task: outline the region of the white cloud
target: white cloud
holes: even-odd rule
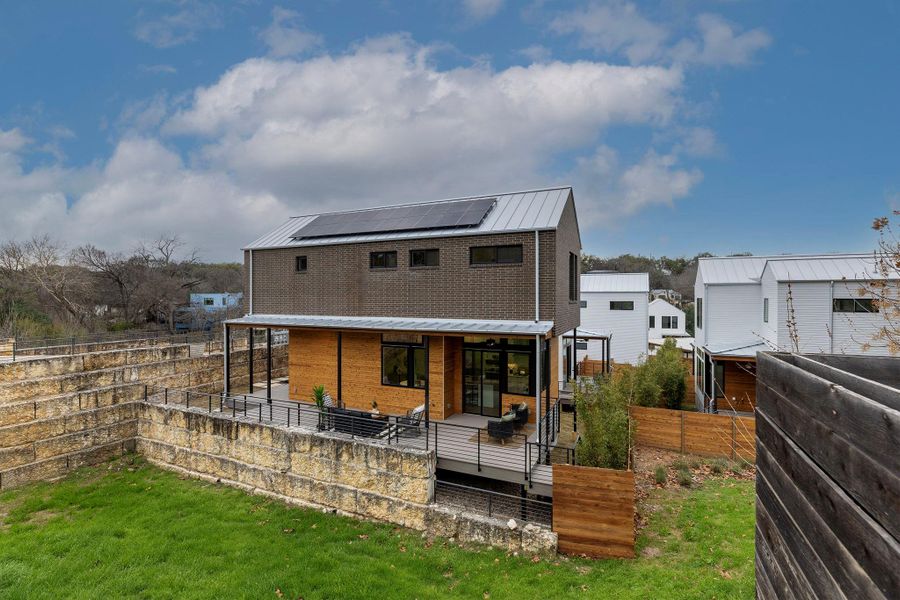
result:
[[[633,3],[614,0],[609,2],[594,2],[585,7],[560,14],[551,21],[549,29],[560,34],[577,34],[581,47],[590,48],[609,54],[621,52],[634,64],[642,63],[659,57],[669,34],[665,28],[648,20],[639,13],[637,8]]]
[[[221,9],[215,3],[198,0],[186,0],[179,3],[179,10],[166,14],[150,17],[143,10],[137,15],[138,23],[134,30],[134,35],[139,40],[159,48],[167,48],[177,46],[195,40],[198,33],[204,30],[221,28],[224,23]]]
[[[635,4],[621,0],[596,0],[584,7],[558,13],[550,22],[549,28],[554,34],[575,35],[580,46],[607,55],[623,54],[631,64],[659,63],[666,64],[673,62],[685,65],[727,66],[739,66],[751,63],[758,52],[771,44],[771,36],[761,28],[741,32],[718,14],[702,14],[693,20],[696,30],[687,32],[688,36],[671,43],[672,39],[678,38],[675,31],[642,15]]]
[[[724,151],[720,144],[714,131],[707,127],[694,127],[689,129],[684,133],[682,142],[679,145],[679,149],[683,150],[686,155],[697,157],[710,157],[721,156]]]
[[[650,149],[638,162],[623,165],[617,152],[608,146],[599,146],[592,155],[580,158],[569,177],[578,190],[589,190],[589,203],[579,205],[579,221],[582,227],[615,222],[617,218],[627,216],[653,205],[673,205],[674,201],[688,196],[704,177],[698,169],[679,167],[679,157],[674,153],[660,154]]]
[[[504,2],[503,0],[462,0],[463,9],[468,17],[475,21],[483,21],[489,19],[498,13],[502,7]]]
[[[548,47],[541,45],[532,45],[518,51],[519,54],[532,62],[548,62],[552,57],[552,51]]]
[[[720,16],[711,14],[702,14],[696,20],[700,40],[682,40],[672,49],[672,55],[676,61],[683,63],[693,63],[712,66],[740,66],[752,63],[756,53],[770,45],[772,40],[769,34],[760,28],[738,33],[735,27]]]
[[[322,37],[308,30],[303,27],[300,13],[277,6],[272,11],[272,23],[260,33],[260,37],[269,48],[269,54],[275,57],[284,57],[300,54],[320,45],[322,41]]]
[[[140,65],[138,68],[142,71],[147,73],[156,74],[173,74],[177,73],[177,68],[171,65],[165,64],[155,64],[153,65]]]
[[[248,60],[230,69],[213,86],[198,89],[191,104],[172,118],[164,128],[168,134],[196,134],[209,139],[201,155],[211,167],[233,172],[242,185],[267,189],[313,208],[325,201],[419,199],[543,183],[548,176],[546,167],[558,153],[589,146],[611,124],[664,125],[676,109],[683,76],[679,70],[659,67],[627,67],[588,62],[536,64],[496,71],[480,65],[440,71],[428,59],[427,50],[402,37],[370,41],[341,56],[322,56],[302,61]]]

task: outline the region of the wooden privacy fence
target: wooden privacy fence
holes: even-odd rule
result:
[[[635,510],[635,489],[633,472],[571,465],[553,464],[553,531],[557,533],[559,551],[568,554],[585,555],[597,558],[633,558],[635,538],[634,520]]]
[[[0,338],[0,358],[14,358],[15,338]]]
[[[756,458],[755,439],[755,417],[747,417],[699,413],[667,409],[630,406],[630,414],[635,430],[635,444],[702,456],[741,459],[753,462]]]
[[[900,598],[900,387],[900,358],[812,355],[760,354],[758,358],[757,409],[757,439],[758,455],[756,519],[756,586],[758,598]]]

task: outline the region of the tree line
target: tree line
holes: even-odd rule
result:
[[[177,236],[162,236],[150,242],[141,242],[128,252],[106,250],[91,244],[70,248],[48,236],[37,236],[25,241],[10,241],[0,244],[0,336],[47,337],[153,326],[174,330],[176,311],[188,304],[190,292],[238,292],[242,290],[241,265],[235,263],[217,264],[201,262],[195,250],[189,250]]]

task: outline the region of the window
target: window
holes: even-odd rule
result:
[[[609,310],[634,310],[634,301],[610,301],[609,306]]]
[[[295,268],[296,272],[306,272],[308,264],[307,257],[305,256],[297,256],[295,259]]]
[[[213,306],[214,304],[214,298],[209,297],[205,297],[203,302],[205,306]]]
[[[836,299],[833,300],[833,312],[860,313],[875,313],[879,312],[877,306],[875,306],[873,299],[865,298]]]
[[[568,275],[569,277],[568,281],[569,291],[569,300],[573,302],[578,300],[578,263],[577,256],[573,253],[569,253],[569,271]]]
[[[656,316],[653,315],[649,316],[649,328],[653,329],[654,327],[655,329],[655,317]]]
[[[662,316],[661,319],[661,328],[664,329],[671,329],[672,327],[671,321],[671,317],[669,316]]]
[[[581,300],[580,303],[580,308],[587,308],[587,301],[585,300]]]
[[[397,267],[397,251],[386,251],[384,252],[370,252],[370,269],[391,269]]]
[[[763,302],[763,322],[768,324],[769,320],[769,299],[764,297]]]
[[[424,250],[410,250],[410,267],[435,267],[439,266],[439,250],[435,249],[428,249]]]
[[[714,369],[714,383],[715,390],[714,398],[721,398],[725,397],[725,367],[721,364],[715,364]]]
[[[671,319],[671,324],[673,329],[677,329],[678,327],[678,316],[672,316]]]
[[[703,302],[703,298],[696,298],[695,325],[697,329],[702,329]]]
[[[530,352],[517,352],[509,351],[507,354],[507,373],[506,392],[513,394],[524,395],[532,395],[531,377],[532,369],[531,367],[533,356]]]
[[[518,338],[500,338],[468,337],[464,337],[464,350],[482,350],[488,352],[496,353],[497,358],[500,368],[497,374],[499,391],[504,393],[528,396],[533,396],[535,392],[534,373],[535,356],[533,340]],[[549,363],[545,362],[542,370],[546,382],[547,371],[549,371]],[[545,351],[544,358],[549,360],[549,353]]]
[[[505,245],[503,246],[492,246],[470,247],[470,265],[476,265],[505,264],[517,264],[522,263],[522,245]]]
[[[391,336],[383,335],[382,340],[382,384],[404,387],[424,388],[426,368],[425,361],[425,347],[421,336]]]

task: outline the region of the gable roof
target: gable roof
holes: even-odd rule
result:
[[[649,307],[665,305],[671,308],[684,314],[683,310],[667,301],[661,298],[656,298],[649,303]]]
[[[738,257],[708,257],[700,258],[698,262],[698,277],[702,278],[704,284],[750,284],[757,283],[768,257],[750,256],[740,256]]]
[[[391,208],[434,204],[491,198],[495,198],[495,204],[478,226],[470,227],[353,234],[318,238],[294,239],[294,234],[304,226],[312,222],[319,214],[292,217],[279,227],[247,245],[243,250],[315,246],[403,239],[415,239],[555,229],[558,225],[568,199],[573,196],[572,187],[564,187],[447,199],[429,202],[392,205]],[[324,214],[362,214],[387,207],[378,207]]]
[[[894,272],[883,274],[878,272],[876,261],[873,254],[847,254],[843,255],[827,255],[808,257],[787,257],[776,260],[768,260],[763,272],[770,271],[776,281],[826,281],[849,280],[860,281],[878,279],[900,279],[900,273]]]
[[[610,272],[608,273],[592,273],[582,274],[580,280],[580,291],[585,293],[623,292],[642,293],[649,293],[649,273],[626,273]]]

